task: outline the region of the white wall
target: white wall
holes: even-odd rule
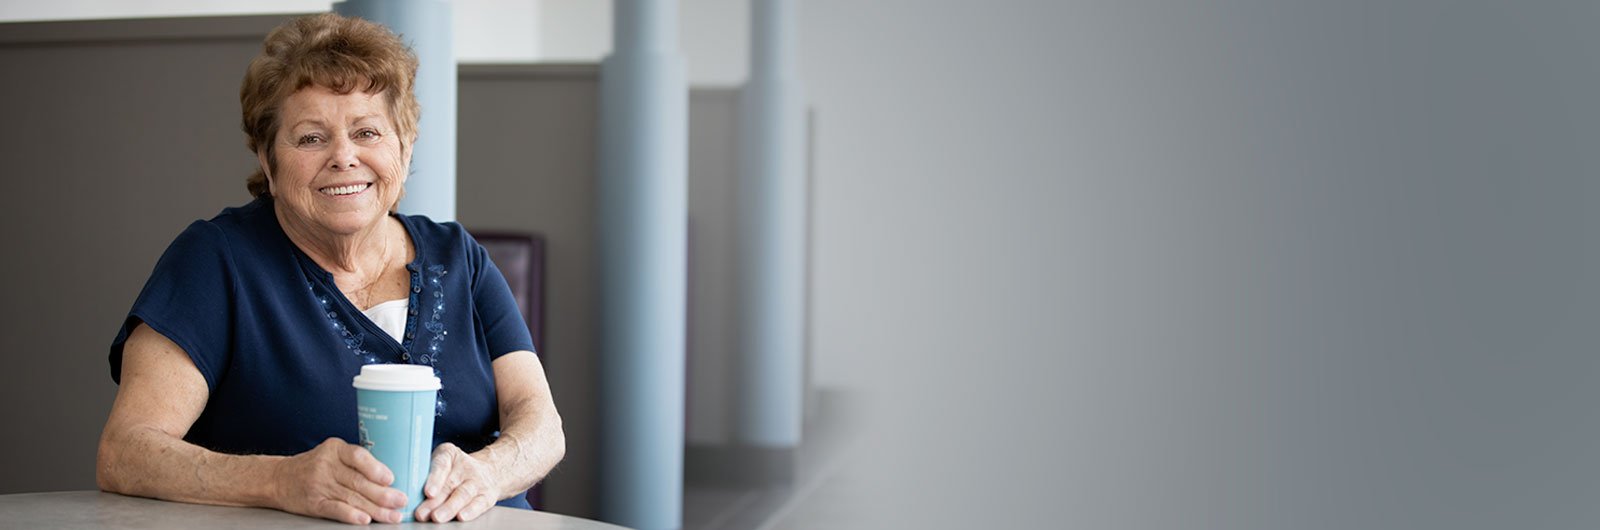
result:
[[[441,0],[452,3],[458,60],[465,62],[598,62],[611,47],[611,0]],[[118,18],[320,12],[329,10],[333,0],[64,0],[45,2],[0,2],[0,22]],[[686,0],[680,4],[681,42],[687,59],[690,82],[697,85],[730,85],[741,82],[747,69],[749,0]]]
[[[541,8],[542,2],[530,0],[453,0],[453,31],[458,61],[486,63],[528,62],[542,56],[541,36],[547,22]]]
[[[610,50],[612,38],[611,26],[612,14],[610,0],[530,0],[539,3],[542,15],[539,33],[541,55],[529,60],[542,60],[558,62],[597,62]]]
[[[334,0],[248,0],[228,1],[206,0],[62,0],[45,2],[0,2],[0,22],[62,20],[296,13],[329,11]],[[443,0],[452,3],[457,57],[464,62],[525,62],[541,56],[539,37],[542,28],[549,25],[541,19],[541,0]]]
[[[204,0],[55,0],[47,2],[11,1],[0,3],[0,21],[8,22],[23,21],[71,20],[216,15],[235,15],[314,12],[330,10],[331,0],[252,0],[230,1]]]
[[[690,84],[698,86],[730,86],[742,83],[748,69],[750,0],[685,0],[680,3],[680,49],[684,55]],[[611,45],[611,0],[521,0],[536,4],[540,15],[538,53],[528,56],[528,60],[556,62],[598,62],[609,52]],[[486,40],[501,38],[491,25],[477,28],[485,34],[470,37]],[[458,3],[458,9],[468,9],[469,5]],[[459,46],[480,46],[461,42]]]

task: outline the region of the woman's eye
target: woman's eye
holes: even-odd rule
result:
[[[297,141],[297,146],[305,146],[318,144],[322,142],[321,136],[313,135],[307,135],[300,137]]]
[[[361,139],[369,140],[374,139],[380,136],[378,132],[372,129],[362,129],[356,133],[356,138]]]

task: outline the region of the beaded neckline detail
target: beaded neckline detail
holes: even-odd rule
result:
[[[435,376],[443,377],[436,365],[442,350],[442,346],[449,332],[444,327],[443,318],[446,310],[443,284],[441,280],[448,272],[443,265],[434,264],[427,267],[428,277],[428,287],[431,291],[433,303],[428,321],[423,326],[430,334],[426,351],[418,357],[420,363],[434,367]],[[440,389],[436,403],[436,416],[442,416],[447,408],[444,389]]]
[[[376,364],[381,362],[374,353],[365,348],[366,333],[359,328],[347,325],[339,316],[334,307],[334,300],[326,293],[320,292],[314,282],[307,282],[308,288],[317,299],[321,310],[329,320],[331,328],[335,334],[339,336],[348,350],[362,360],[363,364]]]

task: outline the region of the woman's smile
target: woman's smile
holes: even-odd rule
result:
[[[339,198],[350,198],[361,194],[371,187],[373,183],[368,182],[364,183],[356,183],[330,186],[321,188],[318,191],[322,194],[330,197]]]

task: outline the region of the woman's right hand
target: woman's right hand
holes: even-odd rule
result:
[[[394,475],[366,449],[332,437],[309,451],[290,457],[218,453],[182,440],[204,410],[210,394],[207,382],[188,354],[174,342],[142,323],[132,330],[124,349],[120,384],[96,456],[96,480],[101,489],[121,494],[203,504],[264,507],[355,524],[400,520],[407,497],[391,487]]]
[[[273,479],[277,508],[283,511],[355,524],[378,522],[399,523],[407,500],[405,494],[388,486],[395,480],[393,473],[364,448],[347,443],[338,438],[330,438],[311,450],[279,461]]]

